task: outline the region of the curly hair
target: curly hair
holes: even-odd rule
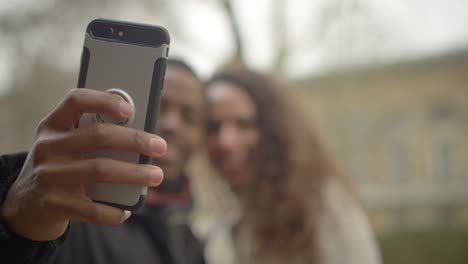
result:
[[[245,211],[244,220],[251,226],[256,247],[253,253],[259,256],[266,255],[288,259],[299,256],[305,257],[312,261],[318,258],[318,250],[316,244],[316,229],[320,207],[322,185],[325,178],[338,174],[336,167],[324,149],[318,134],[296,104],[292,100],[285,84],[268,75],[253,71],[241,65],[236,65],[228,67],[213,75],[206,85],[207,89],[215,82],[227,82],[232,83],[245,91],[252,99],[257,110],[257,118],[260,140],[257,147],[252,156],[255,166],[255,177],[248,178],[248,190],[240,196]]]

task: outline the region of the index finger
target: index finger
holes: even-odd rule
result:
[[[84,113],[98,113],[108,115],[120,119],[129,117],[132,113],[132,106],[120,97],[107,92],[82,88],[75,88],[70,91],[61,102],[45,119],[45,123],[59,129],[69,130],[72,129]]]

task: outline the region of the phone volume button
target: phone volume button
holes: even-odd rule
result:
[[[161,91],[164,87],[164,85],[166,70],[167,64],[164,64],[163,67],[162,71],[161,86]]]

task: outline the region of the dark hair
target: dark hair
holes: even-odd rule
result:
[[[188,63],[181,59],[177,58],[168,58],[167,61],[167,66],[173,66],[178,67],[184,70],[185,70],[195,77],[197,80],[201,80],[200,79],[195,71]]]
[[[260,140],[256,151],[252,154],[255,166],[254,177],[249,178],[248,190],[240,195],[245,211],[245,220],[249,222],[253,230],[253,236],[258,247],[256,254],[270,254],[287,259],[297,256],[315,261],[318,250],[316,246],[316,228],[319,215],[322,185],[325,178],[338,174],[334,164],[326,153],[317,132],[290,97],[291,92],[285,84],[268,75],[253,71],[241,65],[235,65],[227,68],[213,75],[206,85],[207,90],[212,89],[211,84],[218,82],[226,82],[233,83],[248,94],[255,104],[257,111],[257,125],[260,132]]]

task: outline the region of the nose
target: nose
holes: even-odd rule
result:
[[[225,151],[232,151],[238,147],[238,138],[239,140],[238,134],[236,128],[232,125],[228,124],[224,124],[220,129],[218,137],[218,140],[220,148]]]

